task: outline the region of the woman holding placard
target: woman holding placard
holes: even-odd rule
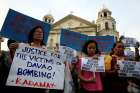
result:
[[[103,79],[104,83],[104,92],[107,93],[119,92],[123,93],[127,93],[127,87],[128,83],[127,82],[127,78],[119,77],[118,75],[119,65],[117,64],[117,60],[123,60],[125,59],[124,52],[124,47],[123,43],[119,41],[120,42],[116,42],[113,47],[111,52],[110,55],[106,56],[105,59],[105,67],[106,71]]]
[[[26,45],[38,48],[43,48],[44,49],[45,48],[44,39],[44,29],[40,26],[35,26],[34,29],[33,27],[29,33],[28,38],[28,43],[27,44],[25,43],[14,43],[10,44],[11,47],[15,49],[16,49],[21,46]],[[21,89],[19,93],[45,93],[46,89],[28,88],[27,87],[25,88],[26,87],[22,88]]]
[[[102,89],[102,84],[100,76],[100,73],[91,71],[89,71],[82,69],[84,62],[85,58],[93,59],[96,58],[94,59],[98,58],[99,54],[98,46],[96,41],[92,40],[88,40],[90,41],[87,41],[84,45],[82,49],[82,51],[86,56],[87,57],[81,58],[79,59],[77,67],[78,71],[78,75],[80,80],[80,93],[101,93],[103,88]]]

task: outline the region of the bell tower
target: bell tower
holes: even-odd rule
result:
[[[48,23],[53,24],[54,20],[53,16],[51,14],[47,14],[43,17],[43,21]]]
[[[119,34],[116,29],[116,23],[115,19],[111,16],[112,12],[108,9],[104,7],[103,6],[103,10],[102,8],[98,13],[98,17],[96,21],[97,27],[97,35],[104,36],[108,35],[117,37],[118,39],[119,35]]]

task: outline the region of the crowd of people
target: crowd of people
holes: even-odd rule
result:
[[[104,60],[105,68],[105,72],[96,72],[86,71],[82,69],[81,70],[83,63],[83,57],[87,57],[90,59],[95,58],[95,59],[102,55],[102,54],[99,49],[98,44],[96,41],[92,40],[88,40],[83,46],[81,53],[82,52],[83,53],[82,55],[78,55],[78,54],[75,56],[76,60],[72,60],[76,62],[69,63],[69,67],[71,72],[72,77],[74,86],[74,93],[111,93],[115,92],[126,93],[140,93],[140,79],[137,78],[121,77],[118,76],[118,71],[120,68],[121,67],[117,64],[117,60],[127,60],[127,57],[125,57],[124,52],[124,48],[125,50],[124,44],[120,41],[122,40],[116,41],[116,42],[112,48],[112,51],[106,55],[105,56]],[[7,43],[8,49],[9,47],[9,51],[7,54],[0,50],[0,91],[5,93],[9,92],[18,93],[64,93],[64,90],[49,89],[31,88],[23,87],[7,86],[5,85],[9,73],[10,67],[12,63],[16,49],[21,45],[21,44],[23,44],[11,39],[9,39]],[[28,38],[28,43],[26,43],[27,45],[38,48],[47,49],[44,42],[44,29],[40,26],[35,26],[30,32]],[[137,43],[137,46],[135,48],[135,56],[134,61],[139,61],[140,58],[139,53],[139,46]],[[57,49],[54,49],[55,52],[58,52],[58,43],[57,45]]]

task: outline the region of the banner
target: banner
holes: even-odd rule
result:
[[[136,42],[137,42],[135,38],[125,37],[122,41],[125,47],[135,47],[136,46]]]
[[[81,69],[84,70],[94,72],[105,72],[104,60],[104,56],[101,56],[96,59],[92,58],[85,57],[87,58],[82,58],[82,64]]]
[[[99,50],[102,52],[110,52],[112,47],[113,47],[114,43],[115,43],[115,39],[114,36],[89,36],[81,34],[77,32],[69,31],[71,30],[61,29],[61,31],[60,44],[65,46],[70,47],[78,51],[81,51],[82,49],[82,47],[87,40],[95,40],[98,44]]]
[[[9,9],[7,16],[2,27],[1,32],[1,36],[15,40],[21,42],[27,42],[28,40],[28,35],[30,30],[36,26],[42,26],[45,32],[44,32],[45,34],[44,36],[45,40],[44,38],[44,43],[46,43],[48,38],[49,32],[51,28],[51,25],[47,23],[40,21],[31,17],[30,17],[18,12],[11,9]]]
[[[132,61],[128,61],[124,60],[126,61],[118,61],[119,66],[120,64],[119,76],[122,77],[133,77],[140,78],[140,62]]]
[[[13,61],[8,78],[6,84],[6,85],[13,86],[29,87],[38,88],[55,89],[63,89],[64,83],[64,72],[65,66],[61,59],[63,57],[58,54],[50,51],[45,51],[47,50],[43,49],[32,47],[26,44],[20,44],[18,49],[16,51]]]

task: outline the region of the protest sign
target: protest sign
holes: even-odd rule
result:
[[[94,40],[98,43],[98,47],[101,52],[110,52],[113,46],[116,41],[114,36],[90,36],[89,35],[88,40]]]
[[[125,47],[135,47],[136,45],[136,39],[135,38],[125,37],[122,41]]]
[[[104,59],[104,58],[105,57],[101,56],[96,59],[85,57],[87,58],[82,58],[82,64],[81,69],[83,70],[95,72],[105,72]]]
[[[75,55],[76,51],[75,50],[69,47],[65,46],[61,46],[60,45],[59,50],[62,54],[65,54],[63,56],[65,57],[65,61],[69,62],[73,62],[72,61],[76,54]]]
[[[98,44],[99,50],[102,52],[110,52],[115,42],[115,40],[114,36],[90,36],[78,33],[79,32],[69,31],[71,30],[62,29],[61,32],[60,43],[63,47],[63,45],[69,47],[78,51],[81,51],[82,49],[82,47],[87,40],[95,40]]]
[[[124,52],[126,58],[127,56],[127,60],[130,59],[134,59],[135,57],[135,52],[130,50],[125,49]]]
[[[31,29],[35,27],[36,26],[42,26],[44,30],[44,43],[46,43],[48,38],[49,32],[51,28],[51,25],[47,23],[40,21],[31,17],[30,17],[18,12],[11,9],[9,9],[7,16],[2,27],[1,32],[1,36],[15,40],[21,42],[28,42],[28,35]]]
[[[67,64],[66,62],[65,73],[65,77],[64,81],[65,79],[64,89],[64,93],[75,93],[74,88],[75,88],[74,85],[73,80],[69,66],[68,62]]]
[[[127,60],[123,61],[119,60],[118,63],[120,67],[119,74],[120,77],[133,77],[140,78],[140,62],[132,61],[125,61]]]
[[[60,45],[69,47],[76,50],[81,51],[83,45],[87,39],[89,37],[87,35],[79,34],[81,33],[71,31],[66,29],[61,29]]]
[[[50,51],[45,51],[47,50],[43,49],[32,47],[26,44],[20,44],[18,49],[16,51],[13,61],[8,78],[6,84],[6,85],[13,86],[29,87],[38,88],[55,89],[63,89],[64,79],[64,70],[65,66],[62,61],[60,56],[57,54]]]

